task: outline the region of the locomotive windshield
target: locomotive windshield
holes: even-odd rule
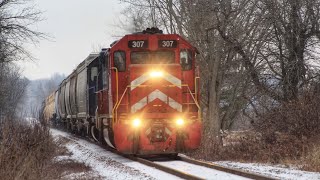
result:
[[[175,55],[174,51],[157,51],[153,52],[143,51],[139,51],[137,52],[131,52],[131,63],[134,64],[173,64],[175,61]]]

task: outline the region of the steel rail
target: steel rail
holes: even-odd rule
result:
[[[124,154],[110,147],[104,145],[98,142],[91,142],[111,152],[128,159],[138,162],[147,166],[155,168],[159,170],[167,173],[184,179],[191,180],[204,180],[204,178],[199,177],[186,173],[182,171],[176,170],[177,169],[167,167],[146,159],[131,155]],[[87,138],[86,138],[84,139],[89,139]]]
[[[178,177],[189,180],[204,180],[204,179],[187,173],[171,168],[167,167],[151,161],[138,157],[131,155],[127,155],[120,152],[115,149],[112,148],[107,146],[102,143],[95,141],[94,140],[87,137],[84,137],[73,134],[68,133],[73,136],[71,138],[75,140],[77,140],[73,138],[79,138],[88,141],[88,143],[91,143],[96,145],[108,151],[123,157],[131,160],[134,161],[138,162],[147,166],[155,168],[159,170]],[[65,129],[58,129],[54,128],[57,130],[67,132]]]
[[[193,159],[186,157],[179,156],[178,155],[177,160],[183,161],[188,163],[205,167],[229,173],[252,179],[261,180],[274,180],[277,178],[273,178],[258,174],[241,170],[230,168],[207,162],[205,162]]]
[[[170,168],[166,166],[161,165],[152,161],[151,161],[141,158],[133,156],[124,156],[134,161],[136,161],[140,163],[148,166],[153,167],[164,172],[168,173],[181,178],[189,180],[203,180],[203,178],[192,175],[188,173],[183,172],[173,168]]]
[[[103,144],[95,141],[92,141],[92,139],[71,134],[74,138],[78,138],[86,140],[90,143],[97,145],[106,150],[121,156],[123,157],[140,163],[157,169],[161,171],[165,172],[178,177],[189,180],[202,180],[205,178],[198,177],[182,171],[162,165],[146,159],[131,155],[127,155],[119,152],[114,149]],[[254,173],[236,169],[225,167],[215,164],[207,162],[201,161],[186,157],[181,156],[177,156],[174,160],[182,161],[188,163],[213,169],[224,172],[244,177],[252,179],[261,180],[275,180],[276,178],[269,177],[262,175]],[[56,129],[60,131],[62,130],[60,129]]]

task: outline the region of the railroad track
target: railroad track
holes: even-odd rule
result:
[[[273,180],[276,178],[273,178],[250,172],[242,171],[243,170],[234,169],[226,167],[225,167],[215,164],[207,162],[205,162],[193,159],[186,157],[178,156],[178,159],[182,161],[187,162],[192,164],[201,166],[225,172],[237,175],[248,178],[252,179],[263,180]]]
[[[202,180],[203,178],[198,177],[188,173],[186,173],[182,171],[165,166],[161,165],[149,160],[142,158],[131,156],[127,157],[132,160],[136,161],[145,165],[153,167],[157,169],[173,175],[184,179],[193,180]]]
[[[100,143],[94,141],[87,138],[85,138],[77,136],[77,138],[80,138],[97,145],[113,153],[117,154],[121,156],[140,163],[157,169],[181,178],[189,180],[198,180],[205,179],[205,178],[192,174],[182,171],[178,169],[169,167],[161,164],[156,160],[155,161],[145,158],[138,157],[136,156],[126,155],[119,152],[114,149],[105,146]],[[173,159],[175,160],[169,158],[169,160],[174,161],[179,161],[187,163],[198,166],[200,166],[219,171],[251,179],[264,180],[272,180],[276,178],[273,178],[254,173],[240,170],[221,166],[216,164],[211,163],[197,160],[182,156],[178,156]]]
[[[188,163],[199,166],[201,166],[212,169],[232,174],[240,176],[247,178],[261,180],[273,180],[274,178],[269,177],[258,174],[230,168],[225,167],[211,163],[201,161],[185,157],[179,156],[176,159],[176,160]],[[204,179],[204,178],[197,176],[172,168],[159,164],[155,161],[156,162],[152,161],[146,159],[133,156],[129,156],[123,155],[126,157],[130,159],[155,168],[168,173],[184,179],[193,180],[199,180]]]

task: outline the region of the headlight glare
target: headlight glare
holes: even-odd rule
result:
[[[150,74],[151,77],[155,78],[162,77],[163,76],[163,72],[161,71],[151,71]]]
[[[133,127],[137,127],[136,128],[140,126],[141,124],[141,120],[139,118],[135,118],[137,119],[134,119],[132,123]]]
[[[176,124],[179,126],[185,125],[184,124],[184,120],[181,118],[180,118],[176,120]]]

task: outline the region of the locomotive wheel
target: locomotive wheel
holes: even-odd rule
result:
[[[75,134],[76,130],[74,123],[71,121],[70,124],[70,132],[73,134]]]
[[[72,132],[72,127],[71,120],[67,122],[67,130],[68,132]]]
[[[76,134],[80,136],[83,136],[83,128],[84,130],[83,125],[82,123],[78,121],[76,124]]]
[[[68,121],[66,120],[65,120],[63,122],[63,128],[66,130],[68,130],[68,126],[67,128],[68,125]]]
[[[84,129],[82,124],[80,122],[77,126],[77,135],[81,136],[82,137],[84,136],[84,132],[83,134],[84,130],[82,129]]]

